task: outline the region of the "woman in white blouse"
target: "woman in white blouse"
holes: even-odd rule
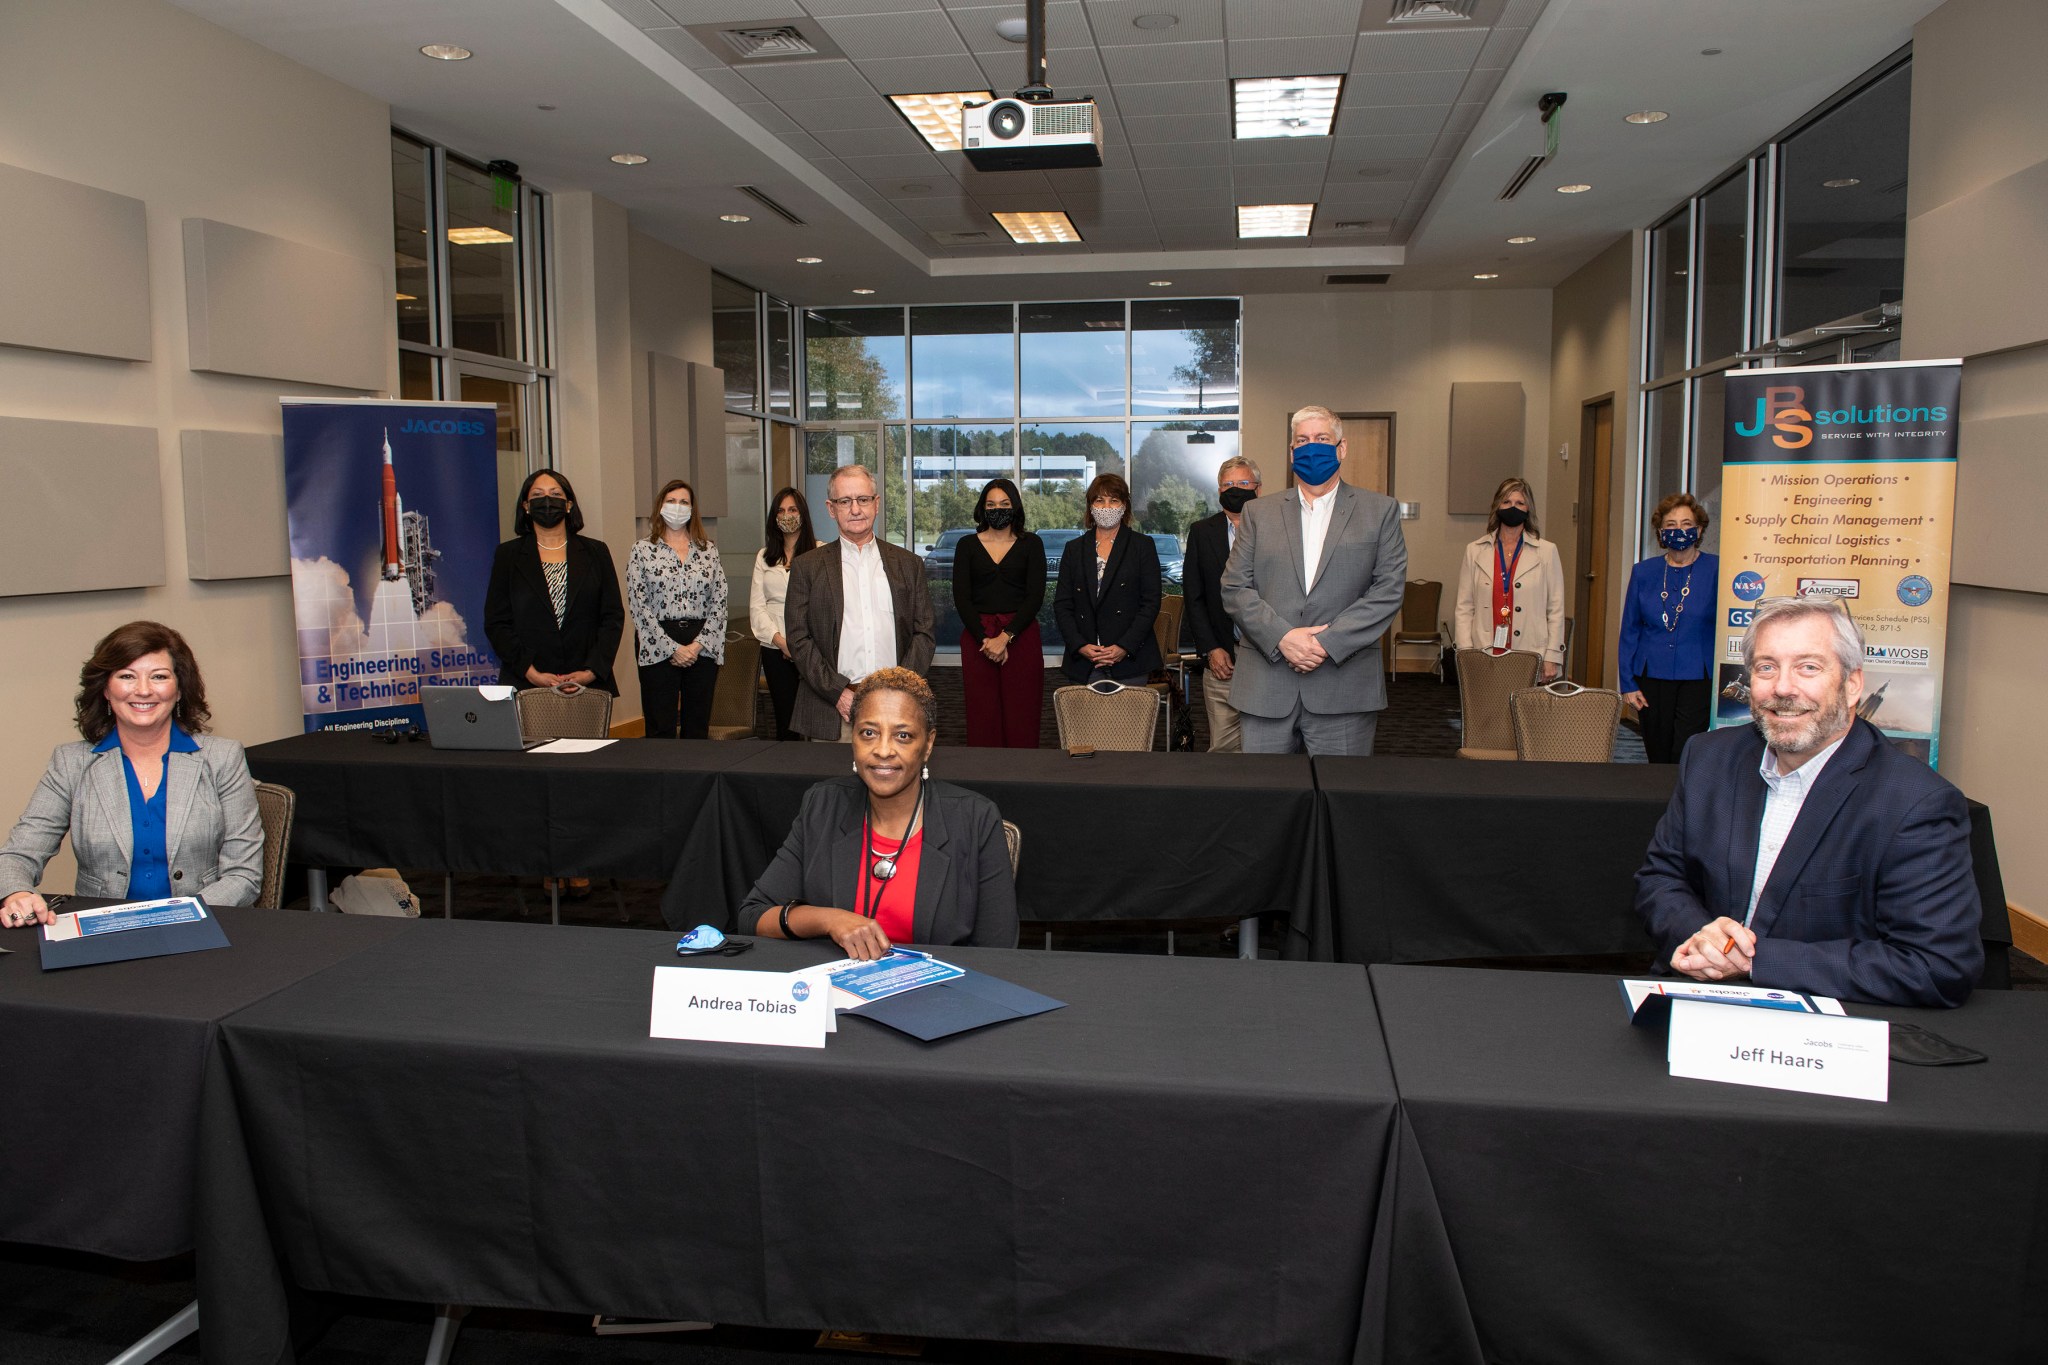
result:
[[[761,662],[770,691],[778,740],[797,740],[802,738],[789,727],[800,677],[789,655],[784,633],[784,615],[790,567],[796,557],[818,547],[807,503],[797,488],[785,486],[771,502],[764,535],[764,550],[758,551],[752,573],[749,614],[751,631],[761,645]]]
[[[1564,641],[1564,578],[1556,547],[1539,537],[1532,490],[1524,480],[1512,476],[1502,481],[1494,496],[1485,535],[1467,546],[1458,581],[1454,639],[1458,649],[1483,649],[1495,654],[1521,651],[1540,655],[1536,681],[1548,683],[1562,671]]]
[[[694,492],[686,481],[670,480],[657,495],[648,536],[633,545],[627,568],[627,600],[638,638],[637,659],[647,737],[707,738],[718,669],[723,662],[729,587],[717,551],[694,512]]]

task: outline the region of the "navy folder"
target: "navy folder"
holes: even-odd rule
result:
[[[873,1001],[845,1013],[868,1018],[924,1041],[933,1041],[993,1024],[1043,1013],[1066,1007],[1062,1002],[1008,982],[969,970],[961,977]]]
[[[47,971],[73,967],[180,954],[231,946],[210,906],[205,919],[122,931],[53,942],[38,928],[42,969]],[[125,902],[87,897],[70,897],[61,908],[61,913],[100,908]]]

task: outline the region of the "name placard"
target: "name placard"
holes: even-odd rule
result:
[[[830,1011],[827,993],[802,975],[699,968],[655,967],[650,1018],[650,1037],[816,1048],[825,1047]]]
[[[1669,1072],[1674,1076],[1883,1102],[1888,1099],[1889,1025],[1883,1020],[1729,1007],[1723,1004],[1681,998],[1672,1000],[1668,1044]]]

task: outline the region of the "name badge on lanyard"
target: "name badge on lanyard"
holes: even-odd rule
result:
[[[1492,650],[1503,651],[1510,647],[1513,591],[1514,586],[1513,575],[1518,565],[1524,542],[1519,540],[1512,561],[1502,553],[1497,534],[1495,547],[1499,578],[1498,596],[1502,599],[1497,609],[1498,620],[1493,631]]]

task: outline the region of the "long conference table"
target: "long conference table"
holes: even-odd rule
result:
[[[0,1015],[19,1069],[7,1078],[41,1149],[81,1149],[56,1168],[0,1163],[7,1236],[136,1256],[196,1245],[202,1349],[209,1365],[280,1365],[293,1359],[293,1303],[318,1294],[1190,1353],[1265,1362],[1572,1362],[1633,1359],[1906,1362],[2039,1358],[2048,1283],[2048,995],[1983,991],[1952,1013],[1852,1007],[1850,1012],[1916,1021],[1990,1056],[1983,1066],[1893,1069],[1886,1105],[1671,1079],[1656,1036],[1631,1027],[1612,979],[1584,975],[959,949],[947,956],[1067,1002],[1054,1013],[926,1045],[850,1017],[820,1052],[648,1038],[651,968],[678,961],[662,932],[245,912],[223,914],[232,949],[44,975],[29,952],[0,958]],[[723,967],[784,971],[827,956],[822,945],[766,943]],[[137,1183],[103,1130],[172,1154],[168,1169]]]
[[[1060,750],[938,749],[932,773],[989,796],[1023,834],[1017,890],[1021,918],[1048,923],[1273,918],[1286,927],[1281,949],[1288,958],[1365,964],[1648,953],[1652,946],[1633,911],[1634,877],[1676,777],[1672,766],[1505,763],[1420,758],[1117,753],[1074,759]],[[809,786],[847,770],[845,746],[758,741],[624,741],[577,756],[454,752],[348,734],[310,734],[250,748],[252,772],[298,792],[293,858],[314,868],[386,865],[535,876],[612,876],[666,881],[663,916],[676,929],[728,918],[780,845]],[[1985,986],[2007,985],[2010,933],[1989,810],[1972,802],[1973,840],[1986,952]],[[1243,935],[1240,954],[1256,956],[1255,936]]]

